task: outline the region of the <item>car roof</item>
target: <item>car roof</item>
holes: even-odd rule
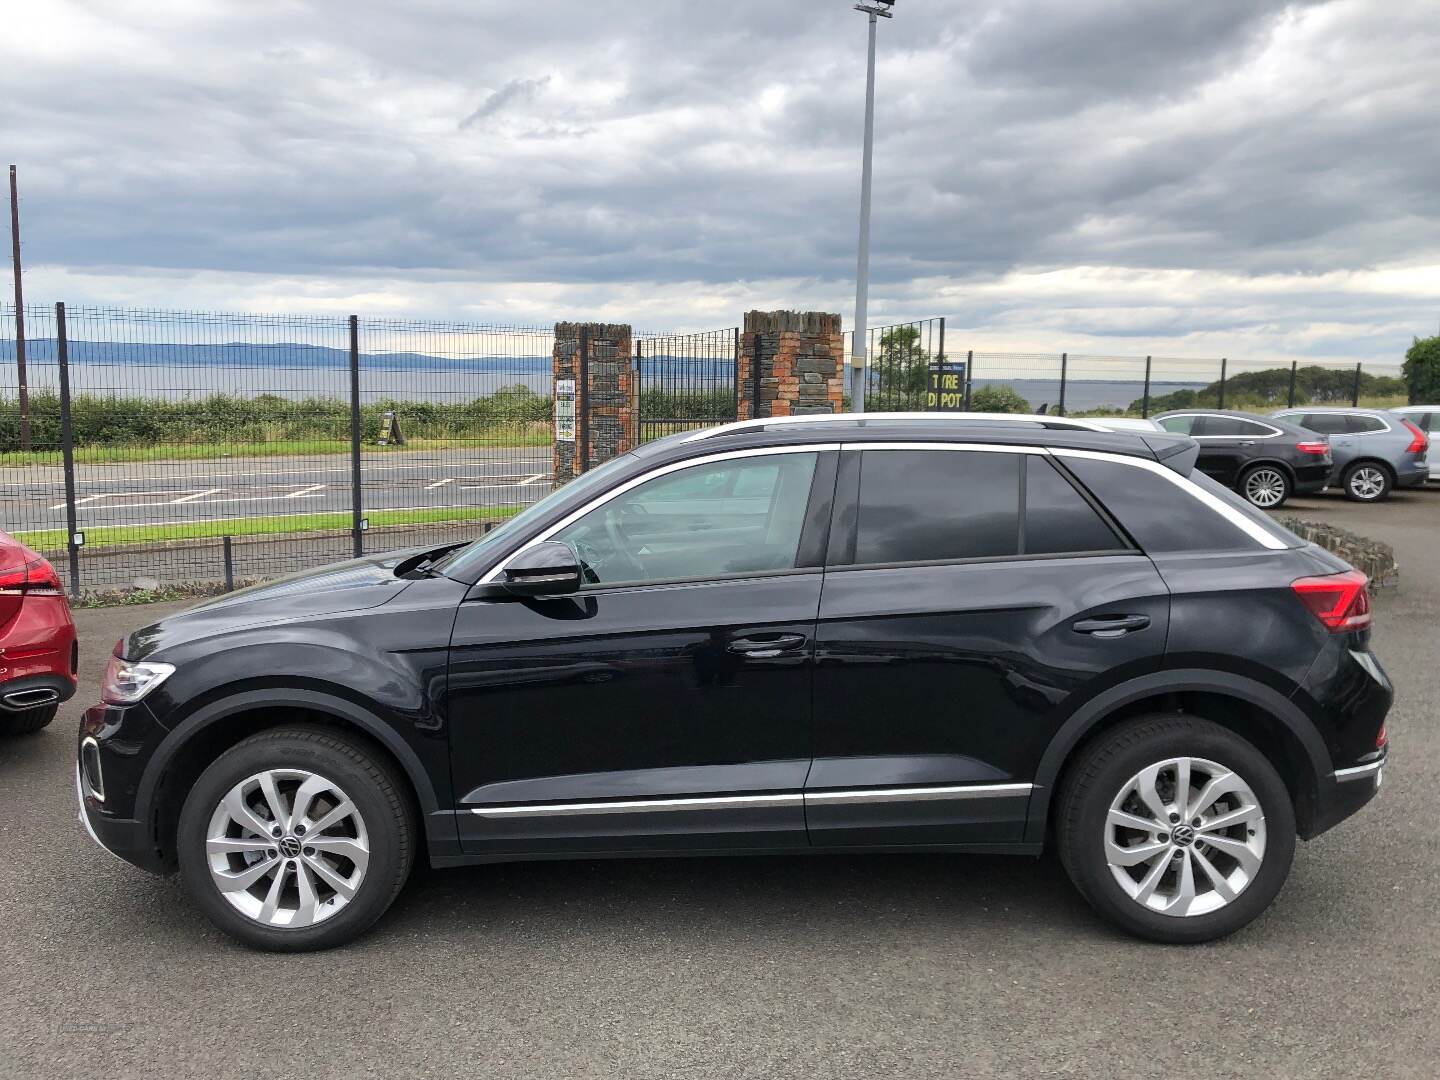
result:
[[[1191,415],[1219,416],[1224,417],[1264,421],[1269,418],[1263,415],[1237,410],[1201,407],[1192,407],[1173,409],[1156,415],[1156,419],[1172,416]]]

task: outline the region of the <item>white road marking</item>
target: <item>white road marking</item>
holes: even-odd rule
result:
[[[284,497],[288,498],[311,497],[317,497],[310,494],[326,487],[324,483],[317,483],[291,493]]]
[[[226,489],[221,488],[213,488],[182,496],[178,498],[171,500],[171,504],[182,504],[198,500],[207,496],[215,494]]]
[[[545,474],[542,473],[531,476],[519,482],[518,486],[526,486],[534,483],[544,478]]]
[[[77,507],[81,504],[108,497],[106,494],[97,494],[76,500]],[[62,502],[48,508],[51,510],[57,510],[66,508],[66,503]]]
[[[448,478],[439,480],[426,486],[426,490],[430,490],[454,482],[455,477]]]

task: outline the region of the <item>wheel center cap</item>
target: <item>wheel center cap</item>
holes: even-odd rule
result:
[[[1189,825],[1182,824],[1174,827],[1171,834],[1172,841],[1176,844],[1182,846],[1190,845],[1195,839],[1195,829]]]
[[[280,840],[279,849],[282,855],[287,858],[297,858],[301,853],[302,848],[299,840],[295,836],[287,835]]]

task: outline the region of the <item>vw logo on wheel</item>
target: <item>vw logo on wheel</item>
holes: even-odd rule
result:
[[[1172,832],[1172,839],[1175,844],[1183,846],[1191,844],[1195,838],[1195,831],[1193,827],[1184,824],[1175,826]]]
[[[297,858],[301,853],[301,843],[296,837],[287,835],[280,841],[279,848],[282,855],[287,858]]]

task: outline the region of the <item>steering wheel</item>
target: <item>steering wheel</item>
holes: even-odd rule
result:
[[[629,552],[626,539],[619,529],[618,515],[607,513],[602,510],[605,531],[618,561],[623,563],[627,572],[632,573],[635,579],[646,580],[648,577],[642,564]]]

